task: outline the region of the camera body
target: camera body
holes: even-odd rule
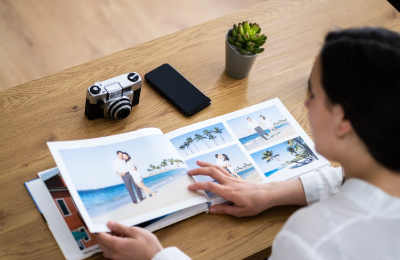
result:
[[[121,119],[125,118],[130,114],[132,107],[138,104],[139,102],[141,87],[141,78],[138,73],[132,72],[115,77],[101,82],[97,82],[92,86],[88,88],[86,98],[85,113],[88,119],[92,120],[94,119],[110,117],[114,119]]]

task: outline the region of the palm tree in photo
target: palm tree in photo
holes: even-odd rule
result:
[[[208,137],[208,139],[213,140],[217,146],[219,145],[216,139],[217,137],[214,135],[210,134]]]
[[[193,152],[190,147],[190,143],[187,141],[182,144],[187,148],[189,148],[189,149],[193,155]]]
[[[185,151],[186,147],[184,145],[180,145],[179,148],[179,149],[184,151],[186,154],[187,155],[189,154]]]
[[[205,138],[210,139],[210,137],[212,134],[213,133],[206,129],[204,130],[203,131],[204,137],[207,137]]]
[[[174,161],[177,165],[178,168],[180,164],[183,164],[183,161],[179,159],[174,159]]]
[[[186,141],[190,144],[193,144],[198,151],[199,151],[199,150],[196,145],[195,146],[194,139],[191,137],[187,137]]]
[[[222,139],[224,142],[225,144],[226,142],[222,136],[221,134],[222,134],[224,129],[223,128],[215,127],[214,127],[212,131],[214,133],[219,134],[219,135]]]
[[[277,154],[274,155],[272,151],[267,150],[261,154],[264,156],[260,159],[265,160],[266,160],[267,164],[268,163],[275,160],[281,161],[275,157],[279,157],[281,155]]]
[[[173,166],[174,162],[175,164],[175,159],[171,158],[166,160],[170,163],[171,166]]]
[[[157,167],[152,164],[150,164],[149,169],[148,167],[147,171],[152,171],[156,169],[156,168]]]
[[[202,141],[206,144],[208,148],[210,148],[208,144],[206,143],[204,139],[205,139],[203,135],[199,134],[195,134],[194,140],[197,142],[201,140]]]
[[[168,166],[167,160],[165,159],[163,159],[163,160],[160,164],[161,167],[164,167],[164,170],[166,170],[166,166]]]

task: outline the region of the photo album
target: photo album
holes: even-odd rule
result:
[[[82,259],[100,251],[94,233],[110,231],[106,225],[110,219],[129,226],[135,225],[154,231],[202,212],[206,212],[211,205],[228,202],[219,196],[208,191],[190,191],[187,186],[195,182],[216,181],[207,176],[199,176],[191,177],[187,174],[190,169],[198,168],[197,160],[213,163],[222,167],[235,178],[257,183],[263,183],[286,180],[328,165],[329,161],[316,153],[313,142],[284,106],[277,98],[240,110],[181,128],[165,134],[155,128],[147,128],[116,135],[98,138],[72,141],[48,142],[49,148],[58,167],[38,173],[40,178],[24,183],[46,221],[65,257],[69,259]]]

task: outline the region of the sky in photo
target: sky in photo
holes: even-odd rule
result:
[[[195,153],[199,151],[197,149],[201,150],[208,149],[215,146],[227,143],[233,141],[233,139],[225,128],[222,123],[218,123],[210,126],[198,129],[171,139],[171,141],[176,149],[178,150],[181,155],[192,154],[191,149]],[[196,141],[195,139],[194,144],[191,144],[190,149],[185,149],[185,151],[179,150],[179,146],[181,146],[186,141],[188,137],[195,138],[196,133],[202,134],[205,129],[210,131],[215,127],[222,128],[222,134],[213,133],[214,136],[216,136],[216,144],[213,140],[205,139],[203,142],[202,140]],[[205,144],[207,142],[208,146]]]
[[[74,183],[77,190],[81,190],[94,189],[112,186],[118,184],[123,183],[122,179],[117,175],[114,169],[113,162],[117,157],[116,151],[128,152],[143,178],[147,177],[149,173],[147,170],[150,164],[159,165],[162,160],[171,158],[178,159],[179,156],[168,140],[162,134],[147,136],[108,145],[101,145],[93,147],[60,150],[60,154]]]

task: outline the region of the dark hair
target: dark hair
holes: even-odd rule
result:
[[[129,157],[126,161],[129,161],[131,158],[129,154],[125,152],[122,153],[126,155]]]
[[[123,152],[121,151],[117,151],[116,153],[118,156],[118,153],[122,153],[123,155]]]
[[[222,156],[223,156],[225,161],[229,161],[229,158],[226,154],[222,154]]]
[[[345,116],[351,123],[355,131],[367,147],[372,156],[382,165],[394,171],[400,171],[400,162],[398,158],[400,143],[400,108],[399,104],[400,92],[400,34],[381,28],[360,28],[337,31],[327,34],[321,53],[322,85],[328,97],[328,101],[333,104],[339,104],[343,107]]]
[[[263,120],[265,120],[265,117],[262,115],[259,116],[263,118]]]
[[[215,157],[218,158],[218,154],[215,154]]]
[[[247,117],[247,121],[248,119],[252,120],[251,119],[250,117]]]

